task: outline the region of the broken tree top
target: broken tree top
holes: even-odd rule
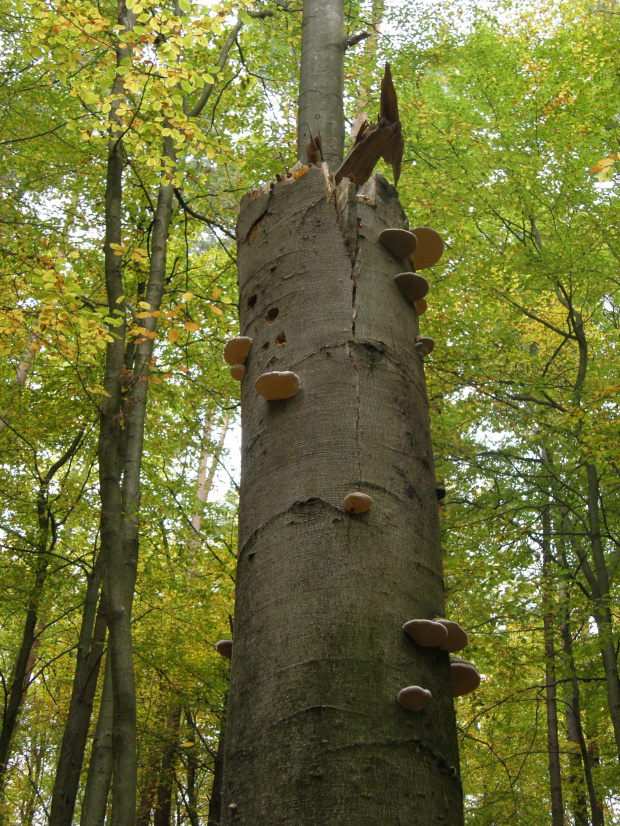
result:
[[[396,92],[392,80],[389,64],[386,64],[381,87],[378,123],[368,123],[367,119],[362,120],[354,137],[354,143],[335,175],[336,184],[346,177],[358,185],[362,185],[368,181],[380,157],[392,166],[395,185],[399,179],[404,145],[399,118]],[[309,157],[309,162],[317,162]]]

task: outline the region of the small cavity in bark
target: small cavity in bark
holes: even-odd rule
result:
[[[269,343],[268,341],[264,343],[261,348],[261,352],[265,352],[268,348],[269,347]]]
[[[257,294],[253,294],[248,301],[247,306],[247,310],[252,310],[254,307],[256,303],[257,299]]]
[[[282,332],[275,338],[275,342],[278,346],[282,346],[286,344],[286,337],[284,332]]]
[[[277,317],[279,313],[279,309],[276,307],[268,311],[265,316],[265,322],[270,325]]]

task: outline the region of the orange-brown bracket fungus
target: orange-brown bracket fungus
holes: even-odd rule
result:
[[[423,706],[432,696],[430,691],[418,686],[410,686],[401,690],[398,695],[398,702],[406,709],[412,711],[419,711]]]
[[[445,626],[448,632],[447,640],[438,646],[449,653],[454,653],[466,647],[469,641],[467,633],[461,627],[458,623],[442,618],[435,618],[435,622],[440,623]]]
[[[481,680],[480,675],[475,667],[472,663],[460,658],[452,658],[450,664],[452,693],[453,697],[463,696],[474,691],[479,687]]]
[[[224,348],[223,355],[225,362],[231,366],[240,365],[244,363],[252,343],[252,337],[241,336],[230,339],[226,344]]]
[[[230,659],[232,654],[232,648],[233,644],[232,640],[220,640],[216,645],[216,649],[219,654],[225,658]]]
[[[255,389],[261,396],[267,400],[280,400],[289,398],[299,393],[300,385],[299,377],[295,373],[288,371],[280,372],[274,371],[262,374],[255,382]]]
[[[417,313],[420,315],[424,314],[428,306],[427,301],[423,298],[422,298],[414,302]]]
[[[440,235],[434,230],[428,227],[417,227],[412,230],[413,234],[417,237],[418,243],[416,248],[410,255],[414,268],[417,271],[433,266],[440,259],[444,249],[444,245]]]
[[[434,339],[427,337],[418,337],[415,342],[415,347],[417,352],[423,357],[429,354],[433,351],[434,347]]]
[[[412,272],[407,272],[395,275],[394,280],[402,293],[408,300],[415,303],[424,297],[429,292],[429,282],[422,276]]]
[[[407,230],[395,228],[390,228],[382,231],[379,236],[379,241],[391,252],[396,256],[404,260],[410,257],[416,249],[418,241],[415,235]]]
[[[242,364],[236,364],[229,367],[229,372],[232,378],[240,382],[245,374],[245,366]]]
[[[344,506],[346,511],[352,514],[358,514],[363,513],[369,510],[373,503],[372,498],[368,495],[358,491],[348,494],[344,499]]]
[[[403,630],[419,645],[425,647],[434,647],[438,646],[448,638],[448,629],[442,624],[434,621],[422,619],[418,619],[409,621],[403,625]]]

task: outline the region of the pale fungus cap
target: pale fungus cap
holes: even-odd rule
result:
[[[467,633],[461,627],[458,623],[442,618],[435,618],[435,622],[440,623],[445,626],[448,632],[448,636],[445,642],[438,646],[449,653],[454,653],[463,649],[467,645],[469,641]]]
[[[430,267],[437,263],[443,253],[444,245],[440,235],[434,230],[428,227],[417,227],[412,230],[413,234],[417,237],[418,243],[416,248],[410,257],[416,271]]]
[[[438,646],[448,638],[448,630],[443,624],[431,620],[419,619],[409,621],[403,625],[403,630],[419,645],[425,647],[434,647]]]
[[[463,696],[474,691],[479,687],[481,680],[480,674],[472,663],[460,658],[452,658],[450,664],[452,693],[453,697]]]
[[[391,252],[396,256],[405,259],[409,258],[415,250],[419,241],[414,234],[405,229],[391,228],[382,231],[379,236],[379,241]]]
[[[229,367],[229,372],[233,379],[240,381],[242,380],[245,374],[245,366],[242,364],[236,364]]]
[[[353,514],[358,514],[363,513],[369,510],[373,503],[372,497],[362,492],[357,491],[349,494],[344,498],[344,506],[346,511]]]
[[[417,313],[420,315],[424,314],[428,307],[427,301],[423,298],[419,299],[414,302]]]
[[[232,366],[243,364],[246,358],[253,340],[249,337],[243,336],[230,339],[225,345],[223,353],[223,357],[226,363]]]
[[[415,347],[418,353],[423,357],[429,354],[433,351],[434,347],[434,340],[429,337],[418,337],[415,342]]]
[[[275,371],[263,374],[255,381],[255,389],[261,396],[267,400],[280,400],[289,398],[297,394],[300,388],[300,382],[299,378],[295,373],[288,371],[280,372]]]
[[[230,659],[232,654],[232,648],[233,644],[232,640],[220,640],[216,645],[216,649],[219,654],[225,658]]]
[[[412,711],[419,711],[423,706],[432,696],[429,690],[416,686],[410,686],[401,690],[398,695],[398,702],[406,709]]]
[[[397,274],[394,278],[395,282],[404,296],[410,301],[415,303],[424,297],[429,292],[429,282],[421,275],[411,272]]]

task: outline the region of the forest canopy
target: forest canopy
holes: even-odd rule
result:
[[[104,677],[112,669],[106,629],[131,644],[132,660],[112,645],[118,675],[131,662],[133,688],[118,702],[135,709],[135,748],[137,824],[211,824],[228,670],[214,643],[230,636],[235,567],[239,390],[222,359],[223,345],[238,330],[235,225],[239,200],[249,189],[290,171],[295,161],[296,98],[301,28],[301,5],[287,0],[204,4],[190,0],[62,0],[1,0],[2,82],[0,86],[0,493],[3,516],[0,531],[0,673],[3,725],[0,741],[0,824],[96,823],[122,792],[123,765],[115,765],[111,792],[111,743],[103,734],[111,703]],[[436,344],[425,365],[437,478],[448,494],[439,504],[449,614],[468,630],[482,687],[456,703],[467,824],[540,823],[561,807],[565,824],[620,824],[620,716],[618,578],[620,551],[620,444],[618,422],[620,315],[618,164],[620,159],[619,10],[615,2],[437,3],[374,0],[346,3],[345,116],[348,130],[361,111],[376,120],[384,65],[390,63],[403,128],[404,152],[398,192],[411,226],[431,226],[443,236],[446,250],[429,274],[431,290],[420,327]],[[125,565],[136,589],[113,579]],[[392,182],[389,164],[377,170]]]

